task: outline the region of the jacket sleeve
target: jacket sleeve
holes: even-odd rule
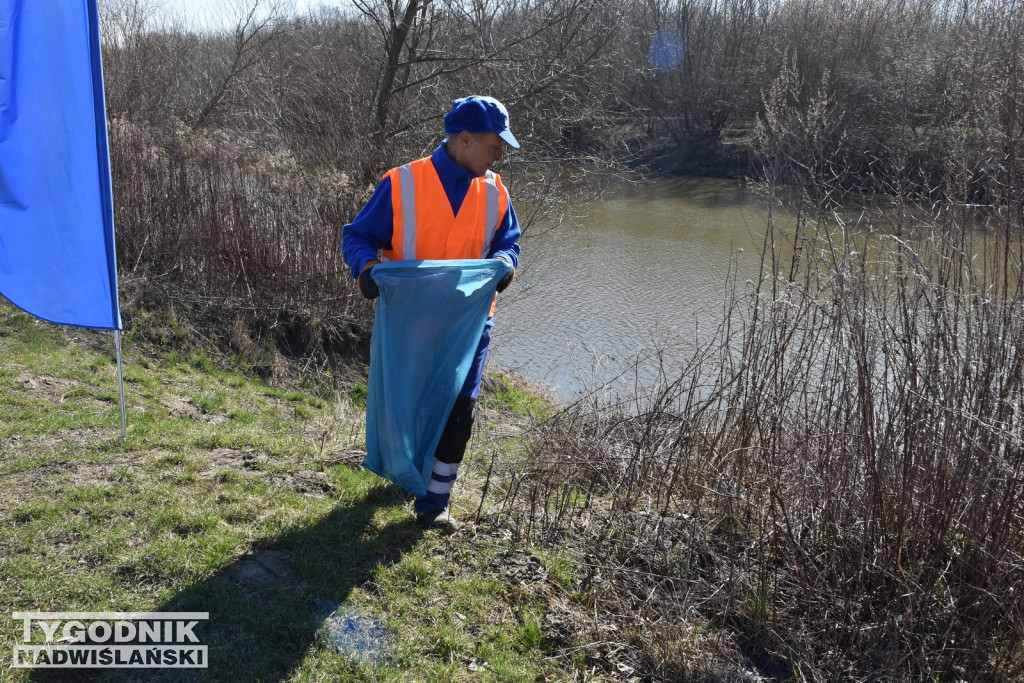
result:
[[[391,184],[389,176],[385,175],[376,187],[372,196],[353,221],[343,227],[342,238],[342,254],[344,261],[349,267],[353,278],[357,278],[366,263],[377,258],[378,249],[390,249],[393,231],[393,213],[391,197]]]
[[[514,210],[510,200],[504,217],[493,238],[489,255],[490,258],[503,258],[515,268],[518,268],[518,262],[520,251],[519,240],[522,233]]]

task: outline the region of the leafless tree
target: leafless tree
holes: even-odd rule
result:
[[[195,129],[204,126],[212,114],[238,82],[243,74],[260,61],[267,59],[272,44],[278,37],[276,29],[283,18],[287,0],[234,0],[234,12],[237,18],[230,32],[230,49],[223,51],[217,50],[219,40],[210,44],[211,50],[207,54],[201,77],[203,88],[203,101],[188,122]]]
[[[113,117],[152,121],[164,111],[167,100],[172,96],[177,84],[174,72],[176,57],[171,48],[173,40],[166,31],[169,27],[161,23],[152,0],[104,0],[99,6],[108,113]]]

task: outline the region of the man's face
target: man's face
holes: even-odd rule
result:
[[[459,143],[462,147],[459,163],[476,176],[482,176],[496,163],[503,159],[504,141],[494,132],[474,134],[465,132],[459,136]]]

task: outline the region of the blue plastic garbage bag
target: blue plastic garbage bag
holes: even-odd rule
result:
[[[365,467],[414,494],[425,494],[432,474],[433,456],[448,416],[465,381],[482,334],[498,283],[511,267],[501,259],[474,260],[394,261],[376,265],[371,275],[380,289],[371,341],[371,359],[368,383]]]

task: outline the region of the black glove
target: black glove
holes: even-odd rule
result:
[[[359,289],[362,295],[369,300],[375,299],[379,296],[380,292],[378,285],[374,281],[371,276],[373,267],[369,267],[363,269],[360,273],[357,280]]]
[[[497,283],[496,290],[499,293],[503,292],[511,283],[513,281],[515,274],[515,268],[510,267],[509,271],[506,274],[501,280]]]

